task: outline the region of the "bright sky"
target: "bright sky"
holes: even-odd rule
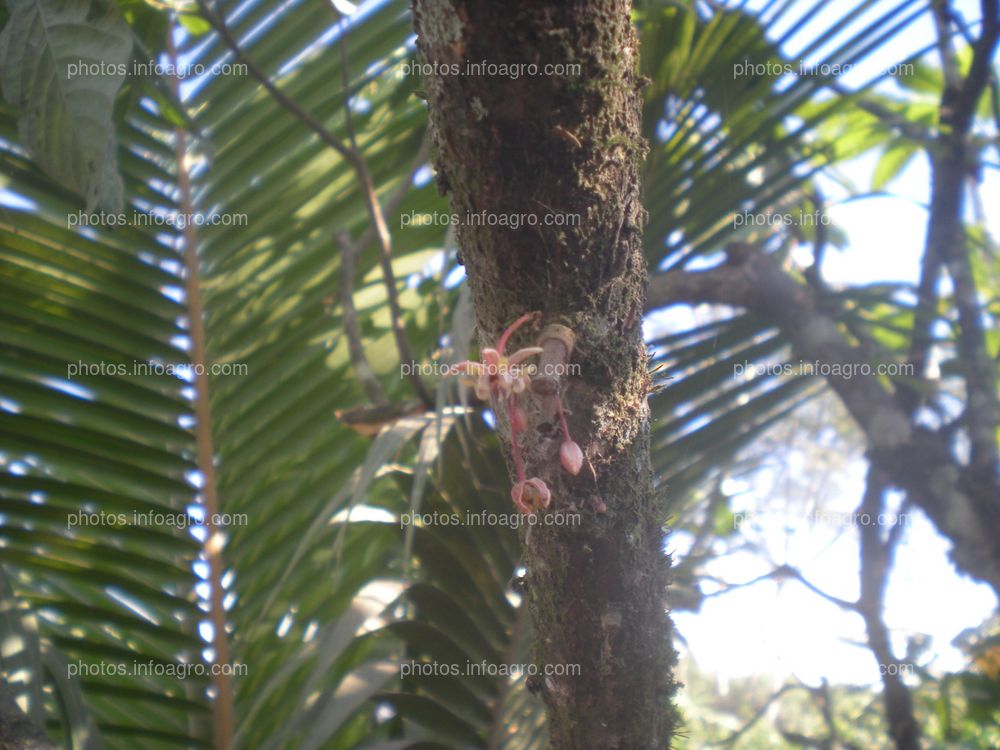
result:
[[[779,680],[793,674],[814,685],[823,676],[833,682],[878,684],[880,677],[874,658],[868,650],[846,642],[865,642],[861,617],[844,612],[793,581],[780,585],[766,582],[707,600],[699,614],[677,613],[674,619],[700,668],[726,677],[772,674]],[[989,587],[958,576],[946,558],[950,545],[920,513],[913,513],[900,545],[887,596],[886,621],[892,630],[897,658],[904,655],[907,634],[926,633],[932,637],[933,671],[958,670],[967,662],[950,643],[963,629],[977,625],[993,613],[998,603]],[[860,283],[884,280],[915,282],[926,229],[930,174],[925,158],[915,159],[887,189],[900,197],[879,197],[833,206],[829,212],[833,222],[848,233],[849,248],[827,253],[823,276],[832,283]],[[740,498],[733,510],[757,510],[754,519],[775,561],[797,566],[810,581],[828,593],[847,599],[857,598],[857,535],[852,530],[833,541],[831,529],[802,524],[791,534],[787,533],[788,519],[775,512],[765,486]],[[897,42],[887,45],[876,62],[865,66],[865,75],[845,78],[844,83],[854,83],[931,41],[933,29],[927,18]],[[768,562],[743,555],[720,560],[710,571],[731,583],[749,580],[772,569]],[[858,455],[830,511],[855,512],[863,490],[864,462]],[[861,189],[868,189],[876,156],[855,161],[842,170]],[[1000,205],[1000,174],[987,169],[981,195],[986,209]],[[816,23],[828,23],[854,3],[830,2]],[[978,4],[972,0],[960,0],[956,6],[966,19],[978,19]],[[987,219],[993,237],[1000,236],[1000,215],[993,211]]]

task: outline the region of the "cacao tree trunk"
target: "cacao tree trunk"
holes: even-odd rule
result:
[[[664,550],[665,512],[655,495],[649,453],[647,397],[650,383],[641,326],[647,276],[640,237],[646,216],[640,200],[640,165],[647,150],[640,131],[641,80],[637,71],[637,41],[627,0],[582,0],[562,3],[531,0],[415,0],[414,14],[438,180],[460,222],[457,235],[474,303],[482,346],[494,346],[502,330],[524,312],[542,311],[541,325],[561,324],[575,332],[576,345],[562,389],[570,430],[587,457],[577,477],[560,469],[560,421],[543,399],[527,399],[531,427],[520,437],[528,477],[540,477],[552,491],[552,503],[547,512],[578,511],[579,524],[535,525],[525,535],[525,588],[534,626],[536,663],[579,672],[577,676],[548,676],[541,681],[552,746],[560,750],[656,750],[669,747],[676,716],[671,703],[675,658],[665,600],[669,562]],[[539,326],[517,332],[512,348],[535,344]],[[510,427],[499,409],[499,434],[509,453]],[[466,61],[487,66],[470,70]]]
[[[50,741],[40,728],[34,725],[26,714],[21,711],[13,692],[2,678],[0,681],[0,750],[57,750],[56,745]]]

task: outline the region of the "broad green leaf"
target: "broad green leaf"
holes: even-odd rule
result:
[[[17,109],[20,138],[40,167],[66,187],[86,197],[87,212],[98,210],[118,214],[124,206],[123,185],[118,172],[112,117],[115,99],[126,73],[132,47],[131,31],[112,0],[8,0],[10,16],[0,36],[0,83],[5,99]]]
[[[910,142],[901,140],[888,147],[882,154],[874,170],[872,180],[872,190],[877,191],[884,189],[894,178],[902,172],[909,163],[919,152],[917,146]]]

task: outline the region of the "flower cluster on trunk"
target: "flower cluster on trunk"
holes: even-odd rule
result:
[[[455,370],[465,374],[477,397],[483,400],[490,400],[496,409],[504,408],[510,427],[511,450],[518,478],[511,490],[511,497],[516,507],[524,514],[530,514],[548,507],[551,499],[551,491],[543,480],[536,477],[527,478],[518,437],[529,428],[528,416],[520,401],[530,392],[534,367],[528,360],[544,352],[541,346],[524,347],[507,357],[506,346],[512,335],[523,325],[540,317],[540,312],[531,312],[521,316],[505,329],[495,347],[481,349],[481,362],[467,361],[457,364]],[[580,447],[571,437],[561,398],[556,394],[557,407],[563,438],[559,453],[562,469],[577,476],[583,465],[583,453]]]

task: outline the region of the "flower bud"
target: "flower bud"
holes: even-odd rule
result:
[[[579,445],[575,441],[569,440],[562,443],[560,450],[560,461],[563,469],[574,476],[579,474],[583,464],[583,454]]]
[[[517,483],[512,487],[511,496],[514,503],[523,514],[530,515],[537,509],[544,509],[550,505],[551,493],[544,481],[538,478],[532,478]]]
[[[528,418],[524,409],[517,405],[510,406],[509,416],[511,428],[514,433],[524,432],[528,427]]]

